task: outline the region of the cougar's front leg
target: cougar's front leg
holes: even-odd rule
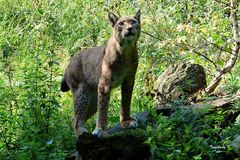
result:
[[[135,75],[136,74],[129,76],[125,78],[122,84],[121,88],[122,94],[122,98],[120,112],[120,122],[122,127],[124,128],[137,127],[137,121],[130,117],[130,109],[132,94],[134,85]]]
[[[96,128],[93,133],[94,134],[98,136],[98,137],[102,137],[106,135],[107,124],[108,112],[108,105],[110,97],[111,88],[110,87],[110,80],[107,78],[102,77],[99,82],[98,87],[98,100],[97,117],[97,121]]]

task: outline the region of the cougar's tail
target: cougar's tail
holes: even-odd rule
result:
[[[65,77],[63,77],[61,83],[61,87],[60,88],[62,92],[66,92],[70,90],[69,86],[68,85]]]

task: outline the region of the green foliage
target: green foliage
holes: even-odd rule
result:
[[[157,121],[152,125],[147,127],[149,137],[146,143],[150,145],[152,154],[152,159],[216,159],[223,158],[223,155],[230,155],[232,148],[229,143],[229,136],[237,135],[237,133],[233,133],[230,131],[226,131],[222,137],[218,135],[221,131],[221,128],[218,126],[224,117],[222,112],[218,112],[214,115],[210,113],[207,109],[202,110],[196,109],[190,110],[177,110],[174,114],[169,117],[165,117],[160,115],[155,118]],[[239,129],[239,124],[232,129],[233,130]]]
[[[231,25],[229,19],[229,7],[211,0],[202,0],[194,1],[184,0],[180,1],[170,0],[147,1],[139,0],[106,1],[100,0],[78,0],[74,1],[56,0],[29,1],[25,0],[0,0],[0,102],[0,159],[62,159],[74,149],[76,137],[71,127],[72,104],[70,93],[60,93],[59,89],[61,77],[70,58],[82,48],[97,46],[105,44],[111,32],[111,28],[107,20],[107,13],[109,9],[119,15],[134,15],[139,7],[142,12],[142,33],[138,44],[140,59],[132,101],[132,113],[152,108],[155,104],[154,100],[148,95],[154,88],[157,77],[168,65],[177,61],[193,61],[201,64],[205,67],[208,74],[209,80],[217,67],[221,67],[229,57],[229,51],[232,45],[231,36]],[[152,126],[148,126],[149,138],[148,144],[152,147],[153,158],[181,159],[185,158],[200,159],[200,157],[217,157],[217,152],[209,146],[222,145],[223,142],[215,143],[215,139],[219,129],[208,125],[211,122],[223,117],[219,115],[201,118],[204,114],[193,111],[189,112],[179,111],[170,118],[160,116],[156,118],[157,122]],[[120,92],[118,88],[112,95],[109,110],[109,124],[112,125],[119,121]],[[229,92],[236,92],[236,88],[239,88],[238,82],[239,64],[237,64],[231,75],[227,75],[226,80],[230,84],[226,86]],[[237,125],[230,129],[224,131],[222,136],[226,138],[234,138],[232,133],[239,129]],[[89,130],[93,129],[95,120],[91,119],[88,123]],[[208,57],[212,62],[203,57]]]

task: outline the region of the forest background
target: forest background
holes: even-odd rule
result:
[[[201,64],[205,68],[208,85],[234,55],[232,51],[235,45],[233,21],[231,17],[231,2],[227,0],[151,0],[147,1],[141,0],[123,0],[119,1],[111,0],[74,0],[41,0],[37,1],[19,0],[0,0],[0,110],[0,159],[62,159],[74,150],[76,137],[71,126],[71,119],[73,111],[71,93],[60,93],[60,82],[66,66],[72,56],[78,53],[81,49],[105,44],[110,35],[112,30],[107,18],[108,11],[112,11],[118,15],[134,15],[139,7],[142,13],[141,17],[142,31],[138,44],[139,54],[139,63],[132,101],[132,114],[146,110],[151,111],[155,105],[155,101],[148,93],[154,91],[158,76],[171,64],[179,62],[188,62]],[[209,122],[224,119],[221,111],[197,121],[193,119],[202,116],[203,112],[182,111],[170,118],[155,115],[156,122],[155,127],[148,126],[147,131],[150,137],[146,143],[151,147],[152,159],[164,158],[173,159],[201,159],[205,156],[212,158],[218,156],[219,152],[232,152],[230,142],[237,134],[240,128],[238,121],[230,127],[223,130],[217,127],[210,127]],[[219,87],[228,94],[235,94],[240,87],[240,67],[237,58],[232,69],[223,76]],[[109,110],[109,126],[113,125],[119,121],[120,90],[116,89],[112,95]],[[87,124],[90,131],[94,129],[95,122],[93,117]],[[237,17],[240,13],[238,9],[236,14]],[[208,138],[201,135],[207,134]],[[212,146],[221,146],[216,148]]]

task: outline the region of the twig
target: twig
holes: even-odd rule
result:
[[[211,63],[213,64],[217,71],[218,70],[220,69],[218,67],[211,59],[204,55],[194,49],[192,50],[191,51],[203,57]],[[188,47],[192,48],[194,47],[188,44],[186,44]]]
[[[214,46],[221,51],[224,51],[230,54],[233,54],[231,52],[224,49],[223,48],[223,47],[211,42],[210,41],[205,38],[207,37],[205,37],[199,32],[196,33],[201,37],[208,43]]]
[[[227,3],[223,2],[219,0],[214,0],[214,1],[222,4],[228,7],[233,7],[231,6]]]
[[[149,8],[149,12],[151,12],[152,16],[152,20],[153,20],[155,24],[159,24],[156,17],[154,10],[149,3],[148,8]],[[158,36],[159,38],[160,36],[160,35],[156,28],[155,29],[154,25],[151,26],[153,30]],[[170,37],[169,31],[168,33],[166,29],[162,27],[162,30]]]
[[[163,40],[158,37],[147,32],[142,30],[141,32],[151,37],[160,41],[161,41]]]

